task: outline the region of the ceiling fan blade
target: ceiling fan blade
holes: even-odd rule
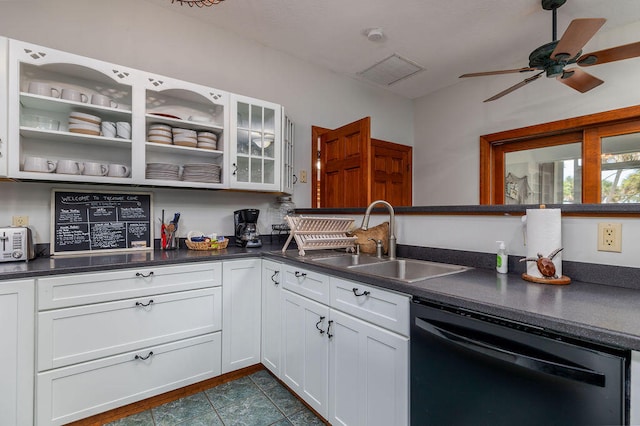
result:
[[[585,67],[595,65],[632,58],[636,57],[640,57],[640,42],[636,42],[630,44],[618,46],[613,48],[606,49],[582,55],[577,61],[578,65]]]
[[[539,78],[544,72],[541,72],[520,82],[489,98],[482,102],[488,102],[496,100],[518,89]]]
[[[604,83],[604,81],[597,78],[588,73],[576,68],[563,72],[562,76],[557,77],[557,80],[566,85],[582,93],[584,93]]]
[[[524,68],[513,69],[496,71],[481,72],[464,74],[458,77],[460,78],[473,77],[503,74],[518,73],[533,71],[537,70],[537,68],[524,67]]]
[[[606,21],[604,18],[585,18],[573,20],[562,36],[551,55],[551,59],[562,60],[567,60],[572,58],[579,54],[583,46],[590,40]]]

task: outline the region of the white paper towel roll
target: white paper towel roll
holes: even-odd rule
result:
[[[555,250],[562,247],[561,224],[561,209],[526,209],[526,248],[527,258],[537,258],[539,252],[543,257],[547,257]],[[562,275],[562,252],[558,252],[552,260],[556,269],[556,274],[559,279]],[[534,277],[542,278],[543,276],[539,271],[535,262],[527,262],[527,274]]]

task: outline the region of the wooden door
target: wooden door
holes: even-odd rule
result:
[[[371,199],[374,200],[382,199],[387,201],[394,206],[412,206],[412,147],[393,143],[375,139],[371,139],[372,163],[372,174]]]
[[[322,207],[366,207],[371,201],[370,138],[370,116],[322,134],[319,139],[319,158],[321,166],[319,176],[320,182],[320,198]]]

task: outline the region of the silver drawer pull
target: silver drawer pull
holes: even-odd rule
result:
[[[366,296],[370,295],[370,293],[369,291],[365,291],[361,293],[358,293],[358,288],[352,288],[352,290],[355,296],[358,297],[362,296]]]
[[[145,304],[141,302],[137,302],[136,301],[135,306],[144,307],[150,306],[150,305],[155,302],[151,298],[147,304]]]
[[[153,354],[153,351],[151,351],[147,354],[146,358],[145,356],[135,355],[134,359],[137,360],[146,360],[150,358]]]
[[[138,272],[136,273],[136,277],[141,277],[146,278],[154,275],[154,272],[152,271],[147,274],[142,273]]]

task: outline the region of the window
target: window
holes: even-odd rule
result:
[[[480,140],[481,154],[480,177],[480,204],[568,204],[591,203],[640,203],[640,106],[611,111],[482,136]]]

